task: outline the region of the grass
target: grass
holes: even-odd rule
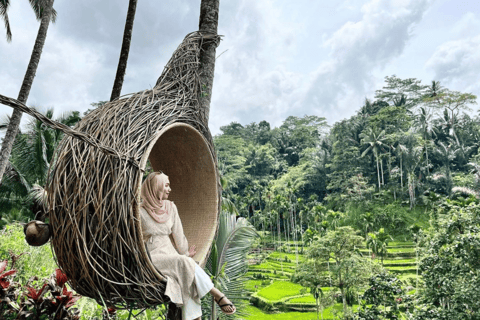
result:
[[[396,248],[387,248],[388,252],[415,252],[415,248],[411,247],[398,248],[398,247]]]
[[[399,263],[416,263],[416,259],[384,259],[384,263],[394,263],[392,264]]]
[[[258,291],[257,295],[270,301],[278,301],[288,297],[292,296],[301,295],[300,291],[303,287],[299,284],[294,283],[287,281],[275,281],[270,285]]]
[[[393,242],[389,242],[389,246],[395,247],[396,245],[397,247],[404,246],[415,246],[415,243],[412,241],[391,241]]]
[[[245,287],[248,291],[253,292],[255,292],[271,284],[271,281],[269,280],[248,280],[246,281],[245,282]],[[255,287],[256,285],[256,289]]]
[[[268,258],[271,259],[277,259],[279,258],[283,260],[285,257],[285,256],[293,262],[297,261],[296,260],[296,254],[294,253],[284,253],[276,251],[275,251],[271,253]],[[303,255],[299,253],[298,256],[299,261],[304,261],[305,259]]]
[[[409,266],[393,267],[387,267],[389,266],[385,267],[389,270],[394,271],[405,271],[407,270],[412,271],[416,271],[416,266],[411,267]]]
[[[245,313],[249,313],[247,317],[240,319],[249,320],[257,319],[266,320],[316,320],[317,318],[316,312],[296,312],[274,313],[266,313],[259,309],[253,306],[247,306],[245,309]],[[342,310],[342,304],[336,304],[323,310],[323,319],[327,320],[334,319],[333,310],[340,311]],[[353,306],[353,310],[359,307],[357,306]]]
[[[23,232],[23,226],[17,223],[8,225],[2,230],[0,230],[0,261],[6,260],[10,260],[10,251],[16,255],[26,253],[19,258],[15,266],[17,273],[14,279],[25,285],[29,279],[34,276],[38,277],[40,279],[50,277],[58,266],[55,263],[50,245],[46,245],[38,247],[29,246],[25,240],[25,236]]]
[[[316,302],[314,297],[312,297],[314,296],[310,294],[305,296],[293,298],[287,301],[287,303],[304,304],[315,304]]]
[[[316,312],[298,312],[276,313],[272,314],[266,313],[259,309],[253,306],[247,306],[244,311],[249,315],[243,319],[248,320],[252,319],[273,320],[278,320],[299,319],[316,319]]]

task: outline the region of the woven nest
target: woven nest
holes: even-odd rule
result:
[[[217,229],[221,189],[217,172],[216,159],[211,135],[199,109],[198,99],[201,92],[198,72],[199,58],[202,42],[218,40],[218,36],[206,35],[195,32],[188,35],[174,53],[153,89],[126,96],[106,104],[87,115],[74,129],[96,140],[97,146],[78,135],[74,138],[70,136],[64,138],[57,149],[57,162],[51,173],[47,188],[48,196],[47,201],[48,213],[53,232],[52,245],[58,264],[69,277],[72,288],[79,293],[92,298],[103,304],[144,307],[160,304],[169,300],[164,295],[165,279],[153,266],[145,249],[139,216],[140,189],[148,159],[154,170],[161,170],[170,177],[172,189],[171,198],[177,205],[189,243],[197,246],[197,255],[193,258],[204,266]]]

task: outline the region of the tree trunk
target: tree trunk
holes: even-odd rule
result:
[[[428,157],[428,147],[426,144],[425,148],[426,156],[426,177],[430,176],[429,175]]]
[[[29,63],[26,72],[17,100],[25,104],[28,98],[33,82],[40,59],[43,47],[46,39],[48,28],[51,18],[52,9],[54,0],[51,0],[47,2],[43,12],[40,25]],[[8,163],[15,138],[18,132],[22,115],[21,111],[14,109],[2,144],[2,148],[0,152],[0,184],[1,184],[7,163]]]
[[[400,164],[401,178],[401,189],[403,193],[403,167],[402,163],[403,155],[402,155],[400,160]]]
[[[205,125],[208,125],[210,107],[213,84],[214,76],[216,48],[218,44],[217,41],[207,41],[202,47],[199,58],[200,62],[199,73],[201,87],[199,100],[200,106],[200,115]],[[217,35],[218,20],[219,12],[219,0],[202,0],[200,9],[199,30],[201,32],[208,32]]]
[[[129,3],[126,20],[120,56],[115,79],[111,95],[110,102],[116,99],[120,96],[126,71],[127,64],[128,58],[132,35],[133,27],[137,4],[137,0],[129,0]]]
[[[381,188],[380,175],[379,168],[379,164],[378,157],[376,157],[377,165],[377,174],[378,180],[379,192]]]
[[[381,169],[382,185],[385,185],[384,178],[383,163],[383,159],[381,159],[380,163]]]

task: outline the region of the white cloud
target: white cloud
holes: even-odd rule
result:
[[[330,59],[321,64],[312,77],[304,102],[304,108],[311,112],[315,110],[320,113],[319,109],[323,108],[323,113],[329,113],[329,121],[337,121],[344,118],[346,114],[351,114],[351,104],[342,104],[340,99],[352,101],[352,98],[345,98],[346,94],[355,95],[358,101],[362,101],[365,93],[371,91],[367,88],[372,85],[373,79],[372,72],[382,68],[391,60],[401,55],[413,33],[413,28],[422,18],[429,5],[430,1],[412,1],[372,0],[362,7],[363,18],[356,22],[350,21],[346,23],[323,43],[331,49]]]
[[[288,70],[287,65],[296,47],[296,41],[295,32],[302,28],[300,24],[285,24],[281,17],[282,13],[274,1],[261,1],[245,0],[237,2],[222,2],[219,26],[219,35],[224,33],[225,37],[217,50],[217,55],[223,53],[216,62],[215,79],[212,106],[210,116],[210,125],[213,134],[218,133],[220,126],[236,121],[243,123],[257,122],[266,119],[274,125],[279,125],[284,118],[284,113],[291,108],[294,101],[298,95],[299,74]]]
[[[426,64],[426,67],[434,71],[436,80],[453,89],[469,92],[476,92],[480,91],[480,35],[476,32],[470,32],[474,30],[480,31],[480,21],[471,13],[467,13],[462,18],[454,27],[452,33],[456,35],[457,39],[446,42],[437,47],[432,55]]]

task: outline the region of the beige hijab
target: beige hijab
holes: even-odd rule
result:
[[[148,175],[141,188],[142,203],[141,205],[156,222],[161,223],[165,223],[169,218],[170,201],[162,200],[164,194],[165,186],[168,180],[168,176],[162,173],[154,172]]]

